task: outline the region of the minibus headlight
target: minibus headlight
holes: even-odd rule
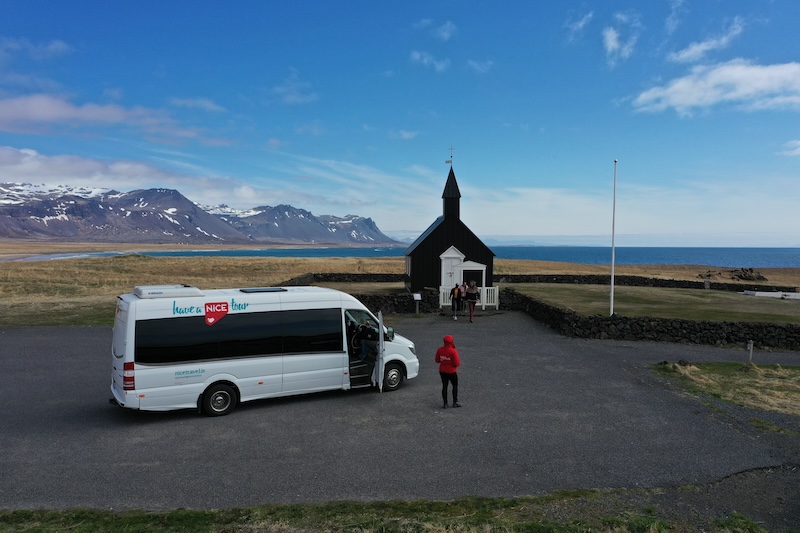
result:
[[[415,345],[412,344],[409,348],[412,354],[416,356],[417,355],[416,352]]]

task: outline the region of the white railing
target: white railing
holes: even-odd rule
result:
[[[499,310],[499,287],[494,286],[492,287],[485,287],[479,288],[480,292],[480,298],[476,306],[484,309],[487,307],[492,307]],[[451,307],[450,292],[451,288],[440,287],[439,296],[440,307]]]

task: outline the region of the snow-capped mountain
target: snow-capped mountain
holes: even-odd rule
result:
[[[120,192],[109,189],[94,189],[64,186],[54,187],[40,185],[5,183],[0,185],[0,237],[44,240],[137,243],[318,244],[397,244],[382,233],[371,219],[350,215],[346,217],[316,216],[307,211],[284,205],[274,207],[264,206],[246,210],[235,210],[223,205],[213,207],[201,206],[192,202],[176,190],[155,189]]]

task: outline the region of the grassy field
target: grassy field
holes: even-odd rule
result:
[[[0,261],[0,297],[5,305],[0,308],[0,325],[10,326],[33,325],[104,325],[112,322],[116,297],[138,285],[184,283],[207,289],[217,288],[276,285],[305,273],[404,273],[403,257],[383,258],[327,258],[153,257],[132,254],[102,258],[65,259],[42,261]],[[615,311],[621,314],[694,319],[800,323],[800,301],[764,299],[717,291],[617,287],[615,291]],[[537,284],[516,285],[519,290],[553,304],[588,314],[605,314],[608,310],[608,286],[588,286]],[[495,274],[607,274],[608,266],[535,261],[495,260]],[[696,280],[712,271],[720,281],[728,281],[724,270],[706,266],[668,265],[633,265],[617,267],[617,274],[673,279]],[[84,251],[120,250],[120,245],[93,245],[82,248],[75,244],[48,245],[34,244],[11,246],[1,242],[0,260],[44,253],[64,253]],[[768,283],[800,287],[800,269],[761,269]],[[402,284],[351,284],[329,285],[353,293],[393,292],[403,290]]]
[[[657,318],[677,318],[691,320],[746,322],[758,322],[800,324],[800,300],[781,299],[747,296],[736,292],[709,290],[616,286],[614,300],[614,312],[626,316],[645,316]],[[610,286],[558,284],[515,284],[517,291],[555,306],[569,308],[583,315],[608,315],[610,308]]]
[[[168,258],[139,255],[124,255],[110,257],[27,262],[17,261],[0,263],[0,297],[5,305],[0,308],[0,325],[93,325],[112,324],[117,295],[132,291],[136,285],[181,284],[195,285],[204,289],[238,287],[272,286],[308,272],[391,273],[402,267],[402,262],[395,259],[366,259],[344,258],[310,259],[298,258],[242,258],[220,257],[192,258],[186,257]]]

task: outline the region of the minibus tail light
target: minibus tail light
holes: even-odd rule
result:
[[[135,390],[134,363],[132,362],[125,362],[123,368],[123,390]]]

